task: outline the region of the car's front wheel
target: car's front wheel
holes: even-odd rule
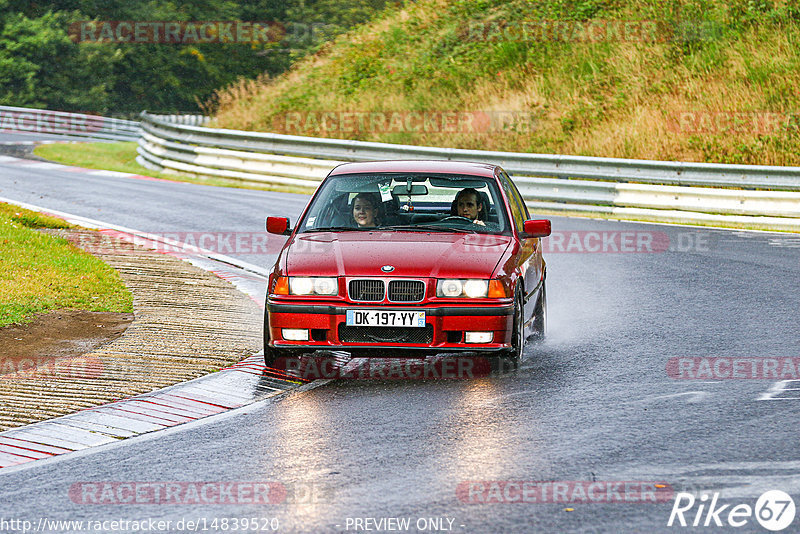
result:
[[[269,322],[265,321],[263,336],[264,356],[264,362],[267,367],[274,367],[279,357],[280,358],[297,358],[302,355],[302,351],[290,349],[277,349],[269,345],[270,341],[268,323]]]
[[[267,367],[275,368],[277,362],[282,371],[291,366],[286,360],[300,358],[304,353],[301,351],[290,349],[276,349],[265,345],[264,350],[264,360]],[[282,362],[278,360],[282,358]]]
[[[518,290],[516,294],[513,321],[511,348],[504,354],[504,358],[511,368],[517,368],[522,360],[525,342],[524,306],[521,292]]]

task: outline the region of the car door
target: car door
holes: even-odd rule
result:
[[[541,275],[541,252],[538,238],[520,239],[521,250],[518,256],[517,266],[524,280],[525,294],[525,318],[526,322],[533,315],[536,291]],[[501,170],[500,181],[508,199],[514,224],[519,235],[523,230],[524,222],[529,219],[529,213],[522,197],[512,180],[505,172]]]

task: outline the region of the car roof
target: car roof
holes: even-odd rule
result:
[[[464,162],[440,160],[391,160],[389,161],[380,161],[347,163],[337,166],[329,175],[336,175],[366,173],[392,173],[397,172],[450,174],[465,174],[492,178],[497,165],[473,162]]]

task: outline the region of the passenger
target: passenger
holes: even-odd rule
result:
[[[467,188],[462,190],[457,194],[453,204],[453,214],[470,219],[475,224],[485,226],[484,220],[486,219],[486,214],[488,207],[484,205],[479,192],[473,188]]]
[[[366,228],[375,227],[380,224],[379,217],[379,202],[374,193],[359,193],[353,198],[351,206],[352,217],[358,228]]]

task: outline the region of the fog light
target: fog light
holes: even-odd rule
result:
[[[299,341],[308,341],[309,337],[309,329],[282,329],[282,335],[284,340]]]
[[[493,339],[493,332],[465,332],[465,343],[491,343]]]

